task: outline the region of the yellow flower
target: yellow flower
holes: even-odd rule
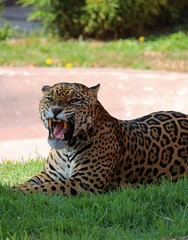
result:
[[[72,68],[73,64],[72,66],[72,63],[66,63],[65,66],[67,68]]]
[[[7,160],[6,159],[5,164],[12,164],[12,161],[11,160]]]
[[[145,38],[146,37],[143,36],[139,37],[139,42],[144,42]]]
[[[47,58],[45,61],[45,62],[47,65],[51,65],[53,61],[52,60],[51,58]]]

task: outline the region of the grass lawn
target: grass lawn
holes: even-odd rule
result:
[[[84,240],[95,239],[115,239],[113,240],[122,239],[134,240],[141,239],[186,239],[188,236],[188,191],[187,179],[183,179],[175,184],[163,181],[160,186],[149,186],[146,188],[141,187],[137,189],[129,188],[123,190],[119,190],[110,193],[99,195],[84,195],[78,198],[57,196],[50,197],[44,194],[24,196],[19,193],[13,193],[8,186],[17,182],[22,183],[31,176],[40,171],[44,164],[44,161],[37,160],[35,161],[29,161],[23,164],[19,163],[13,164],[7,162],[0,165],[0,239],[71,239],[80,239]]]
[[[56,38],[45,37],[38,37],[35,35],[22,39],[13,39],[0,42],[0,66],[32,66],[81,67],[114,67],[123,68],[146,69],[171,70],[188,72],[188,34],[181,31],[167,36],[151,37],[147,39],[142,38],[138,39],[129,39],[105,42],[92,40],[84,41],[69,40],[67,41],[60,40]]]

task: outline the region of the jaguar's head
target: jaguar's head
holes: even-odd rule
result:
[[[49,130],[49,134],[48,141],[51,147],[57,149],[61,149],[65,147],[70,143],[73,138],[82,133],[85,132],[87,133],[94,123],[95,119],[96,106],[98,103],[97,98],[97,94],[100,84],[93,87],[89,88],[81,84],[73,83],[59,83],[52,86],[45,86],[42,88],[43,96],[40,102],[39,109],[41,119],[44,126]]]

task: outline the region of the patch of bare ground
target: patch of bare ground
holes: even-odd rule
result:
[[[184,72],[188,72],[188,51],[184,52],[184,54],[182,57],[179,53],[161,52],[145,51],[147,52],[143,52],[144,61],[146,65],[150,68],[161,70],[176,71]]]

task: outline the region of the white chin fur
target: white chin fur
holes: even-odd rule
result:
[[[67,147],[69,141],[68,140],[54,139],[48,138],[48,142],[51,147],[55,149],[62,149],[66,147]]]

